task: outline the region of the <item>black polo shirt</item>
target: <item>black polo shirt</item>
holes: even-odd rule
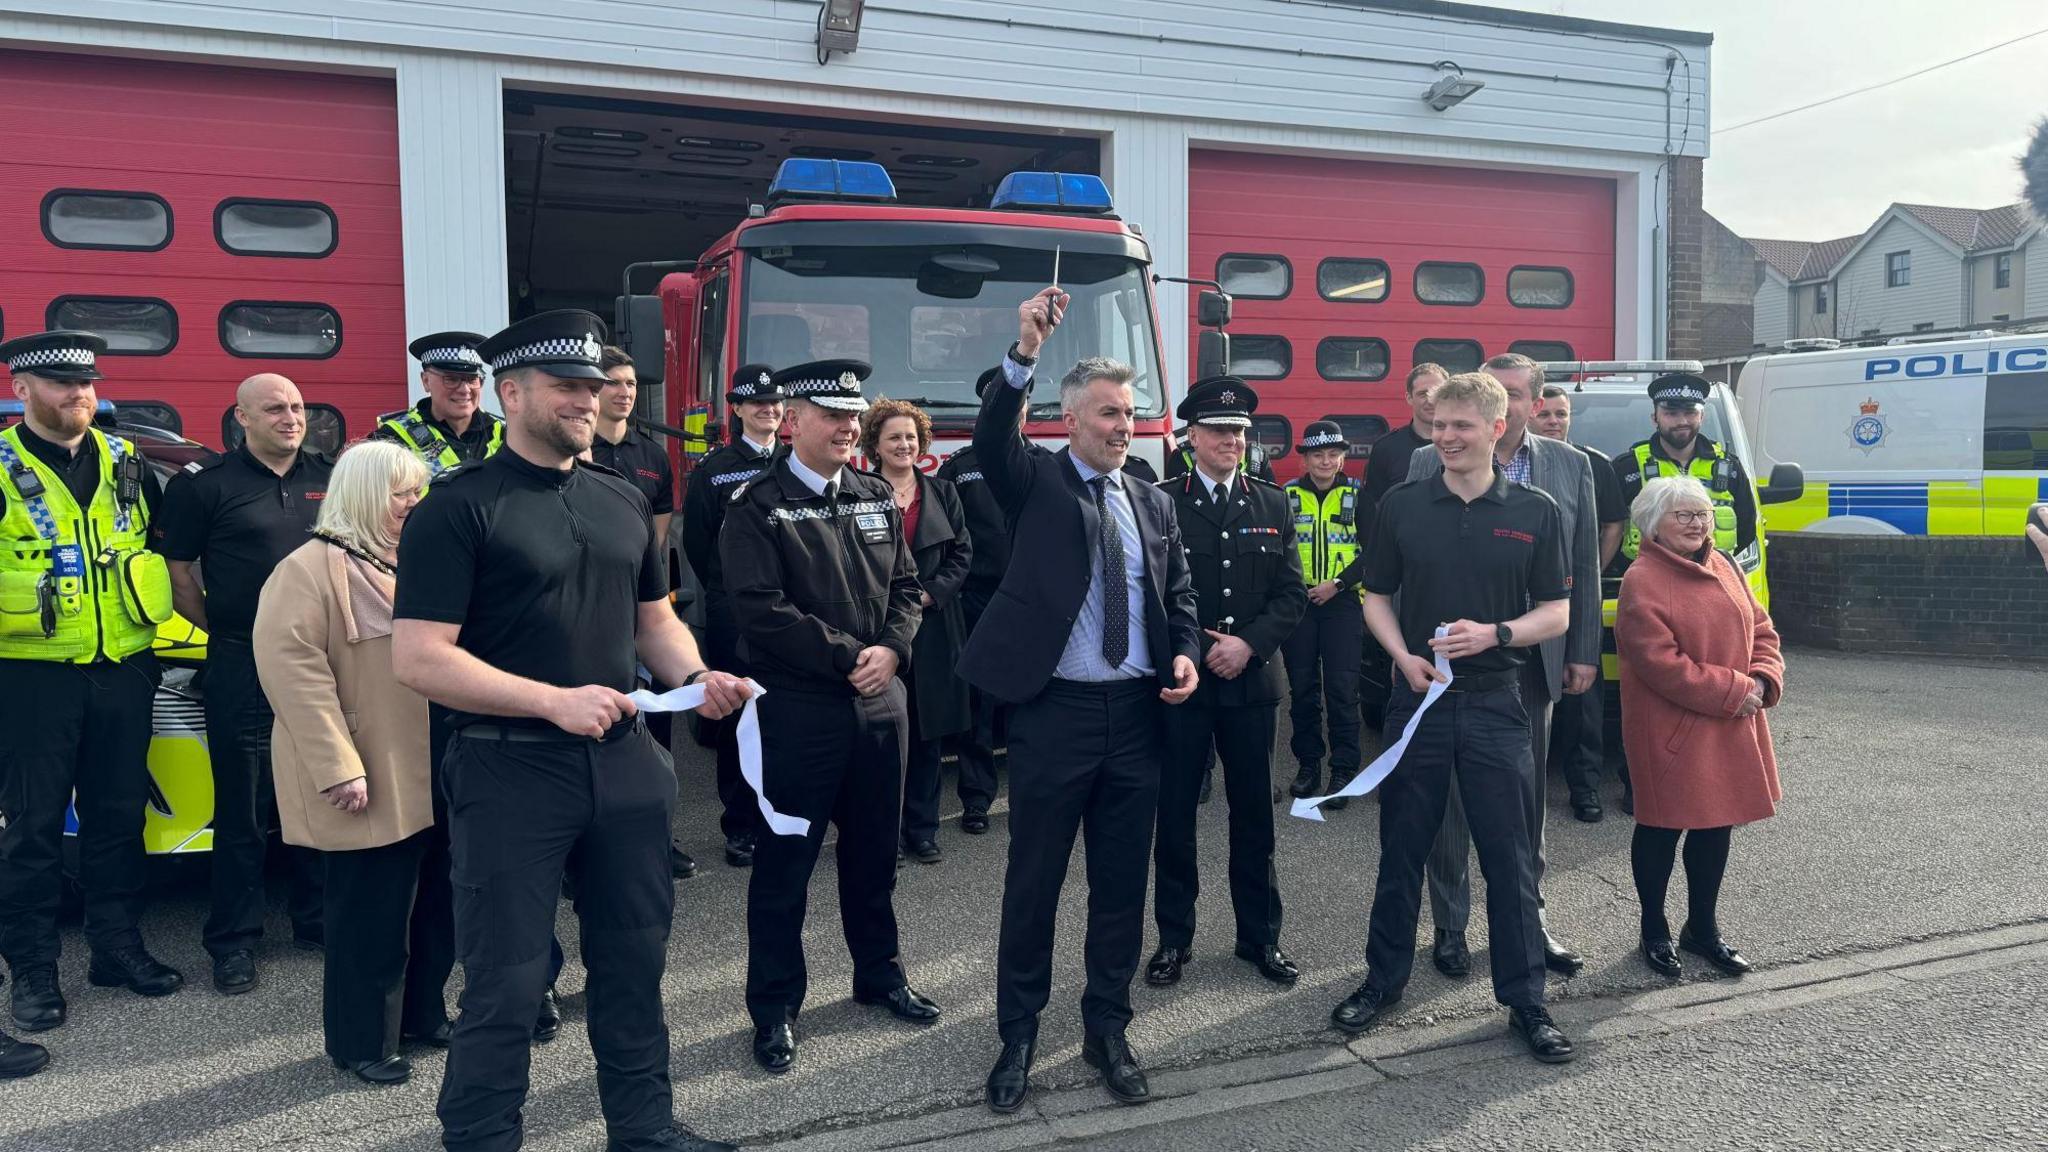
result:
[[[1615,468],[1610,458],[1596,449],[1583,445],[1574,445],[1589,458],[1594,486],[1596,521],[1602,525],[1624,522],[1628,519],[1628,505],[1623,501]]]
[[[151,527],[152,546],[169,560],[200,563],[206,591],[207,631],[214,637],[247,641],[251,634],[260,590],[277,563],[306,541],[325,495],[333,463],[319,455],[301,450],[290,468],[282,477],[253,456],[245,445],[191,466],[174,477],[166,492],[162,513]]]
[[[1537,602],[1567,598],[1562,520],[1554,499],[1536,488],[1509,483],[1496,465],[1492,487],[1469,504],[1448,489],[1442,473],[1393,487],[1381,502],[1367,549],[1362,584],[1369,592],[1388,597],[1400,593],[1398,613],[1403,639],[1410,653],[1433,659],[1428,644],[1439,626],[1462,619],[1488,624],[1508,622],[1526,613]],[[1530,648],[1493,648],[1452,663],[1454,675],[1477,675],[1510,670],[1522,664]]]
[[[453,449],[461,462],[473,462],[484,458],[489,449],[493,428],[501,419],[480,407],[474,413],[463,434],[457,435],[450,426],[432,415],[432,397],[422,397],[414,407],[419,416],[439,433]],[[404,446],[404,442],[389,428],[380,422],[368,438],[384,440]]]
[[[1364,494],[1369,507],[1376,507],[1391,489],[1406,480],[1410,458],[1417,449],[1429,443],[1429,439],[1416,433],[1409,422],[1389,431],[1373,443],[1363,474]]]
[[[24,422],[18,425],[22,444],[30,453],[60,476],[76,502],[82,507],[87,506],[96,494],[100,479],[98,442],[89,433],[83,437],[75,452],[68,452],[61,447],[38,436]],[[142,494],[145,510],[153,520],[162,504],[162,487],[154,468],[145,468]],[[0,516],[4,516],[7,508],[7,495],[0,491]]]
[[[598,435],[593,437],[591,448],[593,461],[613,470],[637,488],[648,502],[651,515],[672,514],[675,508],[673,468],[661,444],[629,423],[623,437],[615,444]]]
[[[513,675],[566,688],[598,684],[629,693],[635,686],[637,605],[667,597],[667,574],[644,497],[614,472],[580,462],[567,472],[533,464],[508,448],[485,461],[442,473],[409,518],[400,542],[395,617],[460,625],[458,645],[485,662]],[[511,726],[547,727],[539,718],[485,717],[453,710],[456,728],[480,721]]]

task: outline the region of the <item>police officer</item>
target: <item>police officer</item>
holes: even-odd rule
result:
[[[736,650],[736,632],[719,554],[718,539],[732,491],[758,475],[779,448],[779,433],[784,419],[786,398],[766,364],[747,364],[735,372],[726,398],[740,425],[732,441],[707,454],[691,471],[684,502],[683,551],[705,594],[705,641],[707,656],[718,667],[745,672]],[[740,775],[735,725],[729,720],[707,726],[716,757],[716,784],[722,807],[721,822],[727,863],[734,867],[751,867],[761,826],[755,795]]]
[[[400,550],[393,639],[394,671],[400,681],[453,711],[443,782],[450,810],[456,935],[466,977],[438,1109],[447,1149],[517,1148],[529,1063],[529,1039],[548,978],[548,950],[565,863],[574,857],[598,1087],[612,1148],[675,1152],[733,1147],[698,1138],[672,1121],[668,1038],[660,989],[675,896],[667,857],[676,783],[670,757],[651,740],[630,699],[638,657],[662,683],[707,685],[706,714],[723,714],[745,701],[745,682],[707,668],[669,603],[665,566],[642,494],[609,469],[577,460],[591,445],[598,408],[602,322],[587,312],[558,310],[521,320],[482,343],[506,417],[506,452],[444,473],[410,517]]]
[[[305,542],[326,492],[332,461],[303,447],[307,427],[304,401],[292,380],[265,372],[245,379],[237,389],[234,417],[244,436],[238,448],[189,466],[169,484],[162,514],[152,528],[153,546],[166,557],[178,612],[209,634],[203,696],[214,791],[211,909],[202,934],[217,991],[230,995],[247,993],[258,983],[255,953],[267,907],[263,864],[278,819],[269,758],[273,713],[257,678],[251,635],[260,590],[279,561]],[[307,948],[322,944],[322,861],[312,849],[282,846],[288,873],[294,939]]]
[[[401,444],[419,455],[434,476],[460,463],[480,460],[497,452],[504,444],[504,421],[480,407],[483,363],[477,348],[484,338],[473,332],[451,331],[422,336],[408,345],[408,352],[422,364],[420,382],[425,395],[414,407],[382,415],[370,436]]]
[[[1276,984],[1292,984],[1300,972],[1278,945],[1282,911],[1274,860],[1272,756],[1282,675],[1275,654],[1301,621],[1308,604],[1288,496],[1242,468],[1247,434],[1259,397],[1242,379],[1224,375],[1196,383],[1175,413],[1189,424],[1192,470],[1162,485],[1176,506],[1203,633],[1203,676],[1186,706],[1167,713],[1167,755],[1160,785],[1155,853],[1155,917],[1161,943],[1146,967],[1147,983],[1174,985],[1191,959],[1198,887],[1195,823],[1202,760],[1213,744],[1222,763],[1229,810],[1229,881],[1236,921],[1236,954]]]
[[[899,1019],[926,1025],[938,1019],[940,1007],[910,987],[901,964],[893,895],[908,737],[907,693],[896,672],[907,659],[922,613],[915,564],[887,480],[847,466],[856,449],[866,363],[830,359],[783,370],[772,381],[791,400],[791,449],[734,492],[720,538],[720,553],[744,662],[766,691],[759,704],[764,796],[778,812],[810,820],[807,836],[765,835],[757,847],[748,896],[747,1008],[755,1026],[752,1055],[766,1072],[785,1073],[797,1058],[793,1026],[807,993],[801,934],[808,886],[829,823],[836,826],[840,916],[854,965],[852,994],[858,1003],[884,1006]]]
[[[1722,445],[1699,434],[1711,384],[1691,373],[1675,373],[1657,377],[1648,388],[1655,405],[1655,435],[1632,446],[1629,453],[1615,460],[1624,508],[1631,504],[1649,479],[1687,473],[1706,485],[1714,506],[1714,548],[1735,553],[1755,542],[1757,513],[1754,487],[1741,461]],[[1624,533],[1617,567],[1624,570],[1640,551],[1640,535],[1631,525]]]
[[[1292,505],[1294,537],[1307,590],[1308,607],[1303,620],[1282,646],[1291,694],[1291,749],[1298,765],[1290,794],[1304,798],[1320,792],[1324,751],[1324,706],[1327,702],[1331,792],[1341,789],[1359,770],[1361,759],[1358,678],[1364,633],[1359,580],[1362,571],[1361,516],[1364,503],[1362,483],[1342,471],[1351,448],[1340,426],[1331,420],[1310,423],[1297,447],[1306,464],[1306,474],[1285,486]],[[1343,797],[1326,802],[1325,807],[1342,807],[1347,801]]]
[[[147,548],[147,532],[161,498],[155,478],[133,443],[95,428],[97,359],[107,342],[93,333],[59,330],[0,343],[15,397],[25,405],[21,422],[0,432],[0,635],[0,695],[10,715],[30,719],[9,726],[0,773],[0,947],[14,978],[10,1002],[14,1023],[32,1033],[63,1024],[68,1006],[59,986],[57,918],[66,809],[75,801],[89,982],[158,997],[178,990],[182,976],[147,953],[139,929],[145,862],[143,836],[152,705],[161,671],[150,648],[157,626],[173,615],[172,590],[163,559]]]

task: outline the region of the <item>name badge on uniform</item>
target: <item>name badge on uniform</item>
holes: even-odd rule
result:
[[[855,524],[864,543],[873,544],[887,543],[892,539],[887,516],[882,513],[863,513],[855,515]]]
[[[53,567],[55,575],[59,578],[84,578],[85,570],[82,550],[77,544],[57,545],[53,550]]]

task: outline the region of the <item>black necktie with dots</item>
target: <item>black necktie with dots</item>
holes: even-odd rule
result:
[[[1125,583],[1125,555],[1121,534],[1107,503],[1108,475],[1095,477],[1092,483],[1100,524],[1100,548],[1103,560],[1103,584],[1104,610],[1101,649],[1103,657],[1112,668],[1121,666],[1129,655],[1130,608]]]

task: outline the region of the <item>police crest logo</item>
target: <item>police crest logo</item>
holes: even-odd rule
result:
[[[849,390],[856,390],[860,382],[859,377],[851,371],[841,373],[838,379],[838,383],[841,388]]]
[[[1881,445],[1888,432],[1888,422],[1880,411],[1880,404],[1873,398],[1867,398],[1859,407],[1860,414],[1852,423],[1848,431],[1850,438],[1867,456]]]
[[[586,334],[583,339],[581,346],[581,353],[584,358],[594,361],[599,359],[603,348],[594,337]]]
[[[770,387],[772,381],[770,373],[764,371],[759,374],[757,378],[757,386],[763,389]]]

